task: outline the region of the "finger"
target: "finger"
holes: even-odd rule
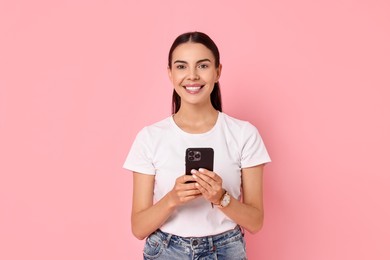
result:
[[[197,187],[196,189],[186,190],[180,191],[178,194],[178,196],[183,197],[191,196],[201,194],[201,193]]]
[[[208,185],[212,187],[213,186],[219,185],[216,181],[207,175],[202,173],[202,172],[197,171],[193,171],[193,174],[194,176],[197,180],[198,183],[200,181],[198,181],[199,179],[203,181],[208,184]],[[205,188],[207,188],[206,185]]]
[[[213,177],[218,176],[218,177],[221,181],[220,182],[216,181],[208,175],[207,174],[203,174],[202,171],[198,172],[199,171],[194,171],[194,177],[196,177],[197,183],[198,185],[199,183],[199,188],[205,198],[211,201],[213,201],[216,199],[220,199],[220,192],[222,189],[222,180],[219,176],[213,172],[209,171],[207,172]]]
[[[193,195],[185,197],[181,200],[183,203],[193,200],[203,195],[201,194],[195,194],[197,195]]]
[[[206,170],[208,169],[200,168],[199,171],[201,173],[204,175],[208,176],[210,178],[216,182],[220,183],[222,180],[222,179],[219,175],[212,171]]]
[[[184,201],[188,201],[199,197],[200,196],[202,196],[202,193],[197,189],[195,190],[191,190],[185,191],[180,193],[179,197],[181,198],[180,200],[184,202]]]
[[[204,198],[209,201],[213,203],[213,204],[217,204],[219,202],[220,196],[218,196],[218,192],[217,191],[212,189],[213,188],[206,188],[202,187],[197,181],[196,185],[197,185],[199,190]]]
[[[208,189],[204,187],[200,184],[198,182],[195,184],[197,187],[197,188],[202,195],[206,197],[210,196],[209,195],[209,189]]]
[[[207,180],[208,180],[206,175],[201,174],[200,172],[194,169],[192,169],[191,172],[194,180],[198,181],[196,182],[203,181],[205,182],[208,183]]]
[[[194,179],[192,175],[188,175],[186,174],[184,175],[183,175],[177,178],[177,182],[183,184],[187,183],[188,182],[194,182]]]
[[[210,193],[208,192],[212,191],[212,186],[208,182],[204,180],[199,176],[198,177],[198,173],[196,174],[194,174],[194,178],[196,181],[195,186],[203,193],[201,194]]]
[[[194,189],[196,190],[191,190],[187,192],[187,196],[195,196],[202,195],[201,191],[198,189]]]

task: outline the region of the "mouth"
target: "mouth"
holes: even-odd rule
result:
[[[190,85],[185,85],[184,87],[188,93],[192,94],[196,94],[200,92],[200,91],[204,86],[205,85],[196,84],[192,84]]]

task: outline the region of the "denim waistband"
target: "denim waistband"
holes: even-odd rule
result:
[[[234,229],[218,234],[209,236],[199,237],[183,237],[164,232],[159,229],[154,233],[160,237],[166,247],[169,247],[169,244],[174,243],[174,244],[185,248],[189,247],[193,249],[199,248],[207,248],[212,249],[216,247],[222,246],[231,242],[242,239],[243,235],[243,232],[238,224]]]

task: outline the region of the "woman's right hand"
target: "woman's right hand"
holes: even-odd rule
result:
[[[132,233],[139,239],[143,239],[152,233],[164,224],[174,211],[176,207],[201,196],[200,191],[195,187],[195,182],[187,183],[186,182],[195,180],[191,175],[184,175],[177,178],[174,187],[165,196],[155,203],[153,203],[153,197],[155,181],[155,176],[151,175],[134,172],[133,175],[133,192],[132,215],[131,221],[132,223]]]
[[[202,195],[201,193],[195,184],[194,179],[192,175],[182,175],[176,179],[175,184],[171,191],[168,193],[170,201],[171,206],[176,207],[180,205],[184,204],[192,200],[193,200]]]

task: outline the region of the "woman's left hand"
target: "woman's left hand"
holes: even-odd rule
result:
[[[221,199],[225,192],[225,191],[222,187],[222,178],[217,174],[215,172],[209,171],[206,169],[199,169],[199,171],[193,169],[191,172],[196,182],[196,185],[202,194],[204,198],[214,204],[219,204]]]

